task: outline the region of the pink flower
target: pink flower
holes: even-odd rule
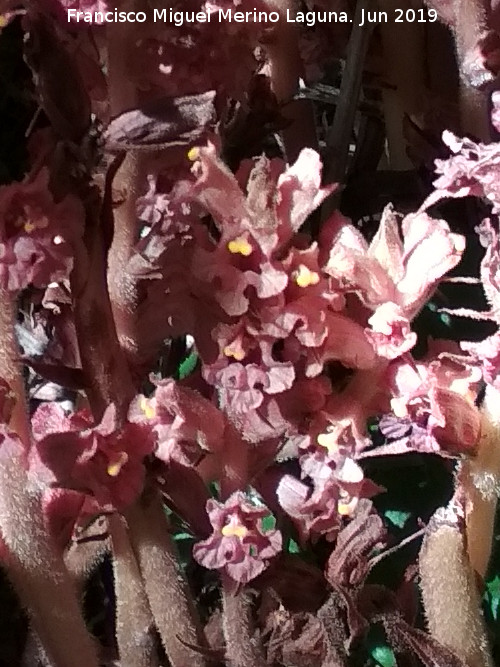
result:
[[[354,436],[346,441],[342,439],[349,424],[339,422],[329,425],[320,433],[313,429],[309,438],[305,438],[300,447],[306,450],[299,458],[303,479],[307,480],[307,484],[289,475],[285,475],[280,482],[277,493],[281,506],[294,520],[303,539],[316,538],[323,535],[330,541],[334,540],[341,525],[343,517],[351,517],[355,511],[360,498],[369,498],[381,490],[376,485],[364,477],[363,471],[355,460],[356,444]]]
[[[32,455],[32,463],[50,484],[81,491],[93,497],[104,508],[121,510],[131,504],[142,491],[145,473],[143,462],[145,457],[153,451],[153,438],[147,425],[126,422],[123,426],[118,426],[114,405],[109,406],[99,424],[94,425],[89,413],[80,412],[67,417],[59,406],[52,403],[44,406],[35,413],[35,446]],[[46,432],[41,434],[39,425],[42,417],[41,410],[48,418]]]
[[[12,291],[18,291],[25,288],[31,283],[38,287],[43,287],[53,281],[57,282],[67,277],[72,267],[76,244],[81,242],[84,224],[84,214],[82,204],[72,196],[68,196],[59,203],[55,203],[49,190],[49,175],[46,169],[39,171],[34,180],[11,184],[0,188],[0,287]]]
[[[270,261],[275,252],[289,242],[308,217],[332,191],[334,186],[321,188],[321,162],[318,154],[311,149],[303,149],[295,163],[287,169],[280,160],[269,160],[263,157],[255,161],[246,179],[246,196],[241,189],[237,178],[244,178],[244,165],[235,177],[216,155],[215,147],[211,144],[203,148],[193,149],[191,156],[196,160],[193,169],[198,178],[192,189],[193,196],[212,216],[221,233],[221,244],[227,247],[226,251],[233,255],[250,256],[255,251]]]
[[[354,514],[360,498],[372,496],[380,490],[375,484],[365,478],[362,469],[352,458],[337,451],[331,456],[324,454],[311,454],[301,457],[302,474],[311,481],[312,486],[298,480],[290,475],[284,475],[278,486],[277,494],[281,506],[295,522],[303,540],[310,538],[314,540],[323,535],[331,542],[335,539],[345,517],[350,517]],[[324,434],[326,441],[329,434]]]
[[[500,157],[500,143],[483,144],[474,142],[467,138],[459,138],[449,131],[445,131],[442,138],[444,142],[451,150],[452,156],[446,160],[436,160],[436,173],[440,175],[434,183],[435,191],[427,199],[421,208],[423,210],[428,208],[444,198],[458,198],[470,196],[485,197],[493,206],[493,212],[500,212],[500,187],[499,183]]]
[[[149,425],[156,436],[157,442],[155,454],[158,458],[166,463],[173,459],[185,465],[195,465],[206,454],[220,453],[223,448],[226,423],[223,413],[213,404],[197,392],[170,379],[157,381],[154,395],[150,398],[138,396],[131,405],[130,418],[134,423]]]
[[[85,494],[71,489],[53,488],[46,490],[43,496],[43,509],[45,521],[49,532],[62,552],[78,532],[102,512],[100,507],[96,500]]]
[[[398,216],[389,205],[384,211],[377,234],[369,245],[355,228],[345,225],[340,229],[334,242],[325,271],[338,280],[345,290],[355,292],[366,306],[373,310],[389,302],[400,307],[399,316],[412,320],[429,297],[441,277],[459,262],[465,246],[464,237],[451,233],[446,221],[432,219],[425,213],[407,215],[401,222],[402,239],[399,230]]]
[[[209,538],[196,544],[193,549],[193,556],[200,564],[209,569],[215,569],[225,573],[239,584],[246,584],[264,571],[269,566],[269,561],[282,550],[282,537],[280,532],[274,528],[265,529],[263,519],[273,520],[267,507],[254,505],[243,492],[237,490],[223,504],[212,499],[207,501],[207,511],[214,530]]]
[[[428,363],[400,359],[390,365],[386,378],[393,393],[391,404],[393,415],[384,418],[381,423],[381,429],[391,442],[387,446],[373,450],[371,454],[398,453],[413,449],[418,451],[445,454],[454,456],[462,454],[474,454],[478,445],[480,433],[480,414],[474,403],[475,395],[473,389],[480,376],[472,366],[464,367],[443,355],[436,360]]]
[[[417,337],[416,333],[412,332],[410,323],[403,313],[402,309],[394,303],[388,302],[378,307],[368,321],[372,329],[366,330],[366,334],[373,345],[379,356],[389,359],[394,359],[411,350],[417,342]]]
[[[472,358],[481,369],[483,378],[485,382],[494,386],[495,388],[500,389],[500,332],[496,332],[495,334],[479,342],[462,342],[460,347],[470,353]]]

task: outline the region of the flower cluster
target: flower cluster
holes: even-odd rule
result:
[[[116,642],[123,665],[155,664],[157,627],[170,664],[200,666],[224,647],[228,664],[275,664],[349,664],[351,648],[372,623],[381,623],[399,650],[417,654],[427,664],[459,665],[448,650],[408,623],[415,610],[404,611],[404,584],[396,595],[366,579],[387,543],[386,528],[375,507],[385,490],[374,472],[382,456],[418,452],[448,459],[457,459],[454,502],[468,522],[476,475],[493,428],[478,405],[485,384],[489,406],[500,387],[500,332],[458,343],[428,338],[421,323],[447,273],[465,268],[470,230],[447,213],[444,200],[477,197],[479,278],[456,278],[483,288],[489,310],[456,309],[455,314],[500,325],[499,143],[480,143],[445,131],[434,183],[424,201],[380,205],[377,227],[328,208],[333,199],[347,213],[364,175],[365,145],[377,123],[378,96],[365,95],[344,135],[355,139],[356,154],[329,155],[339,119],[348,123],[339,104],[321,156],[310,97],[326,95],[325,123],[331,116],[332,86],[303,89],[307,74],[320,75],[325,58],[316,33],[284,20],[269,27],[256,20],[228,22],[222,35],[219,20],[186,20],[197,12],[213,19],[220,9],[269,13],[268,4],[246,0],[187,0],[168,8],[186,15],[182,25],[151,19],[155,3],[126,2],[126,10],[150,8],[143,23],[94,22],[68,22],[66,11],[102,12],[110,9],[104,0],[0,0],[0,29],[23,14],[24,57],[41,110],[32,126],[26,178],[0,187],[0,553],[26,606],[33,604],[33,636],[47,643],[47,660],[63,664],[66,657],[58,642],[87,632],[74,599],[70,624],[54,634],[52,620],[67,622],[58,595],[74,595],[72,578],[88,573],[105,551],[112,554],[116,603]],[[479,87],[500,71],[496,10],[492,8],[460,57],[463,76]],[[215,581],[220,581],[222,603],[203,631],[188,584],[195,583],[199,601],[211,598]],[[340,0],[333,4],[348,25],[337,29],[339,51],[351,33],[356,3]],[[430,1],[455,31],[465,23],[454,2]],[[346,189],[324,181],[344,163],[353,167]],[[419,133],[422,154],[429,128],[417,128],[417,114],[408,112],[407,134]],[[98,665],[91,640],[77,667]],[[500,126],[498,93],[491,97],[491,126]],[[55,613],[47,609],[47,581],[55,585]],[[397,134],[387,113],[388,151]],[[261,593],[255,602],[243,590],[248,584]],[[374,179],[390,188],[383,170]],[[180,568],[173,534],[186,565]],[[373,125],[362,119],[368,107]],[[456,562],[469,565],[463,552]]]

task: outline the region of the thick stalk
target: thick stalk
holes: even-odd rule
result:
[[[114,234],[108,257],[108,287],[120,344],[132,368],[139,352],[140,343],[138,339],[135,315],[138,303],[138,290],[137,281],[126,269],[138,237],[138,231],[136,209],[136,200],[142,193],[145,184],[144,157],[134,151],[129,151],[116,177],[116,185],[125,195],[123,203],[114,210]],[[108,28],[108,83],[111,113],[116,115],[137,105],[137,93],[134,83],[130,81],[127,69],[127,57],[129,46],[133,41],[133,24],[110,24]],[[131,0],[128,4],[136,8],[137,2]]]
[[[485,142],[491,140],[487,98],[484,91],[479,90],[473,86],[467,75],[466,59],[477,47],[477,41],[487,29],[487,22],[486,3],[481,0],[455,0],[455,33],[460,72],[459,102],[461,129],[462,134],[470,134]]]
[[[96,236],[90,245],[90,264],[85,277],[77,275],[78,266],[73,272],[71,281],[75,322],[83,371],[88,384],[86,391],[95,419],[99,420],[108,405],[115,403],[121,416],[125,416],[129,403],[136,392],[118,341],[105,280],[105,257],[101,238],[97,236],[100,230],[96,230]]]
[[[254,635],[255,630],[252,615],[252,603],[248,592],[243,590],[236,592],[229,581],[223,578],[223,589],[222,593],[223,609],[223,631],[225,640],[226,664],[230,667],[265,667],[266,663],[262,648]]]
[[[122,518],[116,514],[109,517],[109,524],[114,556],[113,561],[114,583],[117,602],[116,609],[116,634],[121,667],[156,667],[158,663],[155,643],[154,624],[138,565]]]
[[[284,104],[283,115],[290,123],[282,132],[287,161],[292,164],[297,158],[301,150],[305,147],[318,148],[318,144],[313,103],[309,100],[293,100],[293,96],[298,92],[300,80],[305,78],[303,62],[300,55],[298,38],[299,34],[294,25],[288,22],[286,15],[287,10],[294,11],[293,3],[286,0],[273,0],[269,3],[280,12],[280,19],[277,23],[273,35],[265,45],[270,65],[270,76],[272,89],[279,102]]]
[[[423,24],[407,22],[394,23],[391,19],[389,23],[381,23],[380,27],[384,54],[384,66],[388,87],[383,90],[384,113],[386,126],[389,168],[395,170],[405,170],[414,167],[406,152],[407,143],[403,133],[403,123],[405,114],[412,116],[420,114],[424,109],[426,88],[425,83],[425,36]],[[389,17],[395,17],[397,8],[405,10],[412,7],[410,0],[378,0],[378,6],[387,12]]]
[[[197,615],[190,590],[179,563],[175,547],[169,533],[162,502],[155,490],[144,494],[142,504],[136,503],[127,514],[130,538],[140,567],[151,609],[164,646],[172,667],[205,667],[206,663],[204,657],[198,652],[190,647],[206,647],[201,624]]]
[[[6,565],[8,573],[21,601],[28,609],[34,629],[54,667],[98,667],[97,651],[88,633],[78,604],[76,591],[66,570],[62,557],[54,547],[44,524],[41,501],[43,488],[38,485],[27,470],[24,453],[20,449],[17,453],[5,452],[0,459],[0,531],[9,553]],[[15,340],[13,298],[8,292],[0,291],[0,376],[9,382],[17,401],[10,425],[11,429],[17,433],[26,451],[29,445],[29,430],[22,379],[17,361],[19,354]]]
[[[8,383],[16,401],[10,420],[9,426],[19,437],[24,445],[28,447],[30,436],[30,430],[23,379],[18,362],[20,355],[15,334],[14,324],[16,320],[16,314],[15,309],[16,297],[3,290],[0,290],[0,377]]]
[[[152,614],[169,658],[173,667],[202,667],[206,662],[199,653],[191,649],[187,645],[200,646],[204,645],[203,635],[188,585],[182,573],[174,546],[169,536],[160,498],[154,492],[148,503],[135,503],[127,515],[130,537],[139,565]],[[125,202],[115,210],[114,236],[108,259],[108,285],[119,342],[131,368],[135,366],[135,360],[141,345],[137,330],[135,316],[138,300],[137,283],[127,272],[126,267],[137,239],[136,199],[142,192],[145,180],[143,157],[131,151],[126,157],[117,175],[116,185],[125,193]],[[126,54],[132,39],[130,24],[111,24],[108,33],[108,78],[111,109],[113,114],[135,107],[138,94],[128,76]],[[141,0],[129,0],[128,4],[137,10]]]
[[[477,456],[463,464],[463,484],[466,490],[468,503],[466,516],[468,552],[472,567],[483,579],[486,574],[491,553],[494,534],[494,526],[497,501],[500,491],[500,391],[488,384],[482,408],[481,438]]]
[[[373,0],[357,0],[353,26],[348,44],[345,64],[338,101],[333,122],[327,136],[327,152],[325,162],[326,167],[325,183],[344,182],[349,156],[349,151],[362,84],[362,76],[364,68],[364,63],[372,31],[371,24],[367,24],[362,20],[365,13],[372,8]],[[327,199],[323,205],[321,213],[323,220],[328,219],[337,207],[340,195],[336,193]]]
[[[494,667],[488,644],[486,630],[480,607],[480,600],[473,571],[466,553],[464,536],[462,532],[461,522],[454,507],[450,506],[437,511],[429,522],[428,531],[423,543],[419,559],[421,592],[429,630],[432,636],[463,659],[469,667]]]

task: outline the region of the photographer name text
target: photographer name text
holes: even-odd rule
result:
[[[294,23],[306,25],[312,27],[320,23],[353,23],[353,19],[345,12],[325,11],[308,11],[304,12],[287,9],[285,14],[274,11],[265,11],[254,9],[250,11],[237,11],[231,8],[209,11],[179,11],[166,9],[154,9],[151,14],[141,11],[121,11],[117,10],[101,12],[81,11],[73,9],[67,9],[68,21],[81,22],[92,24],[121,23],[144,23],[149,19],[155,22],[167,23],[178,27],[190,23],[267,23],[272,24],[284,20],[288,23]],[[437,21],[437,12],[432,9],[395,9],[391,12],[383,11],[367,11],[363,9],[358,24],[361,27],[367,24],[398,23],[429,23]]]

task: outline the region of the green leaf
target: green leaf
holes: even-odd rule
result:
[[[192,373],[195,369],[197,365],[198,361],[198,357],[197,353],[193,351],[189,355],[186,359],[183,360],[179,366],[178,371],[178,376],[180,380],[184,379]]]
[[[294,539],[290,538],[288,541],[287,548],[287,552],[291,554],[297,554],[301,552],[300,548],[298,544]]]
[[[441,313],[440,315],[440,319],[443,324],[448,327],[450,327],[452,323],[452,321],[450,315],[446,313]]]
[[[375,660],[377,665],[381,667],[397,667],[396,659],[392,650],[390,647],[386,646],[379,645],[379,646],[374,647],[371,653],[371,657]]]
[[[276,521],[275,517],[271,514],[269,514],[262,518],[262,528],[264,532],[265,533],[270,531],[274,529],[276,525]]]
[[[500,598],[500,578],[497,574],[492,580],[487,582],[486,586],[487,590],[487,602],[490,607],[492,616],[495,621],[497,621],[499,616]]]
[[[398,528],[403,529],[407,521],[411,517],[411,513],[406,511],[392,510],[385,510],[384,516],[388,521]]]
[[[186,532],[179,532],[174,535],[174,540],[176,541],[180,541],[189,539],[193,539],[193,536],[190,534]]]

